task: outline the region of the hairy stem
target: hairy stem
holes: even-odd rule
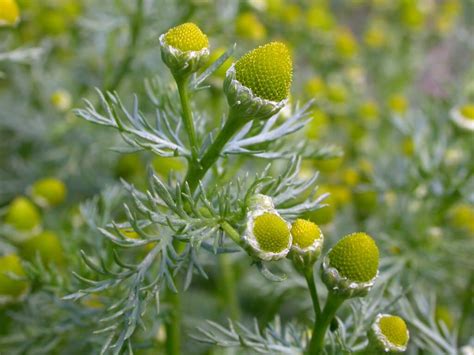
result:
[[[329,292],[327,300],[324,308],[322,311],[321,315],[314,324],[312,337],[308,349],[308,354],[315,355],[319,355],[323,354],[324,346],[324,342],[325,336],[327,329],[335,315],[339,307],[341,306],[345,299],[330,292]]]
[[[321,310],[320,306],[319,301],[316,284],[315,283],[314,277],[313,266],[306,271],[305,272],[305,277],[307,282],[308,288],[310,292],[314,310],[315,314],[315,322],[317,322],[321,315]]]

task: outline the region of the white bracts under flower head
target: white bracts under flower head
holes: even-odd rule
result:
[[[251,210],[247,213],[247,225],[242,239],[245,247],[249,254],[265,261],[276,260],[286,257],[292,245],[292,237],[290,231],[291,225],[282,218],[274,208],[273,203],[270,197],[263,195],[257,195],[253,198]]]
[[[251,89],[241,84],[236,78],[235,65],[232,65],[227,71],[225,80],[224,81],[224,91],[226,95],[228,103],[232,110],[241,117],[245,119],[258,119],[262,120],[267,119],[276,114],[287,104],[288,99],[284,99],[280,101],[272,101],[255,96]]]
[[[474,114],[474,105],[466,105],[461,107],[455,107],[450,110],[450,117],[453,122],[461,129],[469,131],[474,132],[474,117],[469,117]]]
[[[293,242],[289,256],[298,270],[303,272],[308,268],[312,268],[319,256],[320,256],[324,241],[324,237],[319,227],[314,223],[310,221],[302,219],[297,219],[292,226],[291,233],[293,238]]]
[[[406,350],[409,339],[409,332],[405,322],[402,318],[388,314],[378,314],[368,333],[369,343],[368,350],[374,353],[387,353],[389,354],[405,352]]]
[[[335,294],[339,295],[345,298],[362,297],[366,296],[373,286],[377,277],[379,273],[377,272],[376,276],[372,279],[366,282],[359,282],[353,281],[341,275],[337,269],[329,265],[329,259],[326,255],[323,260],[321,273],[323,281],[331,292]]]
[[[209,57],[210,52],[208,46],[203,47],[198,50],[183,50],[167,43],[166,37],[169,32],[162,34],[159,38],[161,53],[162,58],[164,62],[175,76],[185,76],[194,73],[206,63]],[[182,26],[193,25],[191,24],[184,24]],[[199,31],[194,29],[192,30]]]

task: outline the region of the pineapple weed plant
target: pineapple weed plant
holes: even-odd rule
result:
[[[363,125],[376,130],[377,103],[361,96],[358,68],[349,66],[348,79],[309,77],[305,91],[312,100],[301,107],[290,102],[293,59],[287,46],[280,42],[268,42],[234,60],[233,48],[211,50],[207,36],[193,23],[184,22],[159,36],[160,53],[175,83],[170,87],[164,70],[133,97],[130,109],[113,89],[126,79],[146,16],[145,1],[138,1],[129,14],[130,36],[123,55],[104,80],[103,90],[75,114],[89,121],[116,129],[128,146],[117,148],[122,154],[146,150],[157,156],[148,172],[148,182],[135,181],[127,172],[136,168],[134,162],[125,160],[118,172],[127,193],[113,185],[64,216],[71,221],[67,243],[46,226],[52,227],[67,196],[66,186],[56,178],[33,179],[25,197],[21,192],[2,211],[0,297],[1,304],[0,352],[95,353],[145,352],[164,341],[163,351],[172,354],[191,351],[182,349],[183,327],[188,309],[183,296],[197,273],[200,281],[208,278],[212,258],[217,260],[218,284],[230,319],[227,326],[211,321],[195,321],[191,336],[197,341],[254,353],[343,353],[374,354],[406,351],[432,353],[456,353],[470,325],[472,280],[472,206],[464,202],[472,189],[472,104],[461,88],[455,105],[428,101],[422,111],[411,109],[407,99],[401,92],[386,92],[385,86],[375,87],[388,99],[386,109],[392,111],[376,147],[368,146],[375,166],[360,165],[344,170],[344,184],[353,187],[354,216],[341,207],[345,200],[344,185],[325,185],[317,190],[315,169],[322,171],[319,181],[342,169],[338,151],[318,145],[312,132],[307,142],[297,143],[291,138],[308,126],[319,133],[327,129],[327,114],[342,128],[344,115],[361,115],[361,121],[349,127],[351,138],[360,143]],[[357,51],[356,41],[347,27],[335,28],[330,8],[323,4],[307,8],[307,26],[295,26],[295,19],[302,16],[297,4],[275,5],[260,13],[244,6],[234,23],[237,36],[261,43],[272,26],[286,28],[303,55],[322,72],[339,72]],[[252,327],[241,318],[235,270],[248,263],[260,273],[243,285],[277,307],[287,298],[299,299],[291,305],[306,315],[301,320],[260,319],[258,308],[252,312],[259,318]],[[408,2],[402,2],[400,19],[409,31],[400,43],[399,71],[411,71],[407,58],[416,56],[422,12]],[[373,85],[394,80],[375,58],[377,51],[386,50],[389,24],[375,17],[364,34],[369,53],[364,57],[378,79]],[[457,320],[429,294],[438,283],[450,285],[459,302]],[[22,141],[43,148],[47,129],[33,136],[10,121],[11,114],[0,121]],[[4,160],[12,168],[1,172],[5,196],[19,190],[11,176],[20,171],[20,182],[26,173],[16,161]],[[16,25],[19,20],[19,9],[14,0],[0,0],[2,26]],[[0,53],[0,59],[13,62],[33,60],[44,47]],[[198,98],[208,90],[213,104],[217,95],[225,96],[227,107],[215,105],[210,113]],[[71,105],[67,92],[55,91],[50,101],[59,112]],[[100,173],[109,162],[96,158],[97,151],[86,155],[101,182],[108,179]],[[436,20],[441,29],[448,25],[455,2],[449,2]],[[63,142],[90,128],[85,125],[68,129]],[[338,216],[328,239],[322,234],[337,208]],[[108,148],[110,133],[89,132]],[[83,137],[77,150],[86,152],[92,140]],[[353,158],[361,155],[356,144],[344,153]],[[68,264],[78,282],[70,279],[64,271]],[[223,76],[223,86],[213,84],[214,76]],[[43,30],[51,35],[58,30],[46,24]],[[444,237],[452,229],[459,235],[458,239]],[[388,207],[376,209],[381,197]],[[69,155],[69,151],[54,153],[55,158]],[[327,55],[327,48],[339,55],[335,59]],[[402,141],[402,153],[391,149]],[[346,104],[352,94],[357,107]],[[271,159],[271,164],[261,166],[262,159]],[[192,3],[185,17],[196,11]],[[443,113],[450,115],[451,123],[444,121]],[[178,162],[160,174],[171,161]],[[223,122],[212,126],[215,116]],[[307,160],[317,162],[308,169]],[[140,98],[147,95],[151,105]],[[63,169],[62,177],[72,173]],[[343,140],[332,132],[335,141]]]

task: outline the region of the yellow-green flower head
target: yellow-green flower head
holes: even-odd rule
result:
[[[404,320],[397,316],[386,314],[378,314],[369,332],[369,344],[373,349],[383,353],[399,353],[405,351],[409,340],[409,332],[406,324]]]
[[[354,233],[345,237],[336,244],[328,254],[330,267],[331,266],[337,269],[341,276],[357,282],[366,282],[371,280],[377,275],[379,260],[379,251],[373,239],[364,233]]]
[[[253,224],[253,233],[261,249],[266,252],[278,253],[287,248],[290,237],[290,231],[287,224],[279,215],[269,212],[265,212],[254,219]]]
[[[243,85],[251,89],[253,94],[263,99],[276,102],[281,101],[288,98],[292,80],[292,62],[289,50],[282,42],[272,42],[259,47],[249,52],[242,57],[235,63],[236,79]]]
[[[166,33],[164,38],[167,44],[183,52],[190,51],[199,51],[205,48],[209,48],[209,42],[207,36],[202,32],[198,26],[193,23],[185,23],[178,26],[172,28]]]
[[[315,263],[321,252],[324,240],[323,234],[318,226],[309,220],[299,218],[292,224],[291,233],[293,238],[293,242],[290,253],[290,256],[295,266],[299,270],[303,270],[308,267],[311,267]]]
[[[290,231],[290,224],[285,221],[273,207],[273,203],[268,196],[261,195],[257,195],[253,202],[254,206],[252,210],[248,213],[247,220],[247,225],[245,233],[243,237],[243,242],[248,248],[249,253],[263,260],[275,260],[283,258],[288,254],[292,243],[292,237]]]
[[[293,246],[297,247],[301,249],[306,249],[314,245],[314,243],[322,240],[323,236],[321,231],[318,226],[314,223],[310,221],[303,219],[299,218],[292,224],[291,233],[293,237]]]
[[[69,92],[65,90],[61,89],[57,90],[51,95],[50,100],[52,104],[57,110],[62,112],[66,111],[71,108],[72,102],[72,98]]]
[[[63,265],[66,259],[61,243],[57,235],[51,231],[44,231],[41,233],[28,239],[21,244],[20,245],[21,256],[25,259],[31,261],[35,261],[39,257],[44,264],[54,264],[57,266]]]
[[[289,96],[292,79],[292,62],[289,50],[282,42],[272,42],[255,49],[242,56],[235,64],[231,66],[227,72],[224,84],[224,91],[227,97],[228,102],[234,115],[247,120],[258,119],[267,119],[279,112],[286,105]]]
[[[46,178],[36,181],[33,185],[31,189],[31,195],[34,201],[39,205],[43,207],[49,207],[56,206],[60,204],[64,201],[66,197],[67,191],[65,184],[60,180],[56,178]]]
[[[10,226],[19,231],[24,232],[30,232],[35,229],[38,228],[41,223],[41,217],[37,207],[29,200],[24,197],[16,197],[10,204],[7,211],[5,218],[5,223]]]
[[[0,0],[0,27],[5,26],[15,26],[19,22],[20,18],[20,11],[16,1],[14,0]]]
[[[192,23],[185,23],[172,28],[160,36],[160,43],[162,59],[172,72],[175,77],[187,76],[196,71],[205,64],[209,56],[209,42],[207,36],[200,30],[198,26]]]
[[[467,131],[474,131],[474,103],[469,103],[461,106],[453,108],[450,112],[450,116],[452,121],[460,128]]]
[[[365,233],[360,232],[347,235],[337,243],[329,252],[323,262],[323,280],[329,289],[346,297],[350,297],[365,296],[373,285],[378,274],[379,256],[379,251],[373,239]]]
[[[22,278],[26,276],[25,272],[22,266],[20,258],[15,254],[8,254],[10,255],[0,256],[0,306],[21,300],[28,292],[29,288],[29,283],[25,280],[20,280],[16,278]],[[15,278],[9,276],[11,276],[17,277]]]
[[[405,96],[401,94],[395,94],[390,97],[388,101],[388,105],[391,111],[398,114],[402,115],[405,114],[408,109],[408,102]]]

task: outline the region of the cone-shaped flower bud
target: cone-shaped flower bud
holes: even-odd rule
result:
[[[404,320],[397,316],[386,314],[378,314],[368,333],[369,343],[367,350],[369,354],[392,353],[399,353],[405,351],[409,340],[409,332],[406,324]]]
[[[322,278],[329,290],[346,298],[362,296],[366,295],[373,285],[378,274],[379,256],[379,251],[373,239],[365,233],[353,233],[343,238],[332,248],[324,259],[322,267]]]
[[[21,264],[20,258],[15,254],[9,254],[11,255],[0,256],[0,306],[6,304],[21,300],[27,293],[29,289],[29,283],[25,280],[21,280],[21,278],[25,277],[25,272]]]
[[[20,11],[18,6],[16,0],[0,0],[0,27],[5,26],[15,26],[19,22],[20,18]]]
[[[230,106],[239,116],[248,119],[266,119],[279,112],[285,105],[289,96],[292,79],[292,62],[289,50],[283,43],[277,42],[272,42],[261,46],[249,52],[242,57],[228,70],[224,84],[224,89]]]
[[[454,108],[450,111],[451,120],[460,128],[464,130],[470,131],[474,131],[474,104],[466,104],[462,106]]]
[[[293,242],[290,253],[290,257],[298,270],[303,271],[307,268],[312,266],[320,255],[324,239],[323,235],[319,227],[313,222],[303,219],[297,219],[293,224],[291,230],[291,234],[293,238]]]
[[[182,77],[197,71],[201,67],[205,64],[209,56],[209,42],[207,36],[200,30],[198,26],[192,23],[184,23],[171,29],[159,37],[162,58],[165,63],[170,69],[174,76]]]
[[[260,259],[268,261],[284,258],[288,253],[290,249],[292,241],[292,237],[290,231],[290,224],[283,219],[273,207],[273,203],[268,196],[258,195],[253,200],[254,208],[248,213],[247,220],[247,225],[245,233],[243,237],[243,241],[248,252]]]

